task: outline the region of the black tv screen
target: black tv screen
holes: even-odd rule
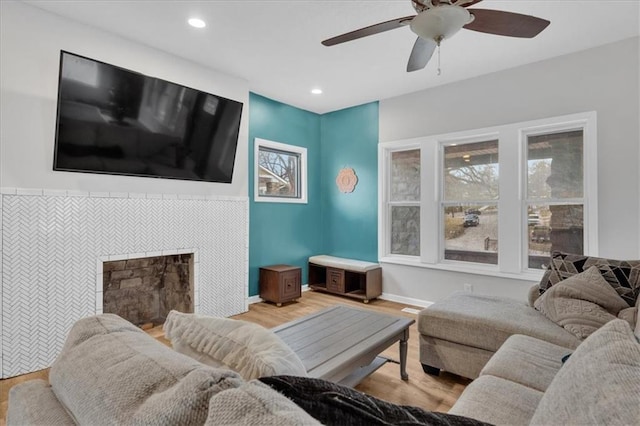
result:
[[[140,176],[231,183],[243,103],[128,70],[62,50],[60,64],[54,170]]]

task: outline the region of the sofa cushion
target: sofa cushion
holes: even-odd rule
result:
[[[598,266],[607,281],[627,303],[630,306],[634,306],[640,292],[640,260],[617,260],[554,251],[551,256],[550,263],[541,280],[539,285],[540,289],[540,293],[543,293],[554,285],[565,279],[577,274],[585,271],[592,266]]]
[[[477,378],[483,368],[495,353],[495,352],[471,346],[420,334],[419,341],[420,362],[426,365],[472,379]]]
[[[568,278],[553,286],[539,297],[534,304],[535,308],[541,312],[551,320],[577,336],[578,338],[583,339],[608,322],[616,318],[619,312],[629,306],[604,279],[595,265],[583,272]]]
[[[437,302],[420,312],[418,319],[418,329],[421,334],[495,352],[505,342],[507,338],[514,334],[522,334],[541,339],[562,346],[574,348],[580,343],[579,339],[550,320],[542,314],[524,303],[504,298],[478,295],[466,293],[456,293]]]
[[[180,351],[187,347],[185,354],[191,355],[195,352],[199,361],[212,366],[218,366],[223,365],[237,372],[245,379],[249,380],[264,376],[283,374],[306,376],[306,370],[297,355],[276,335],[272,332],[259,325],[245,321],[181,313],[176,311],[171,311],[168,316],[164,325],[165,337],[169,339],[176,350]]]
[[[203,424],[207,416],[209,399],[219,391],[240,386],[243,382],[239,375],[231,371],[211,368],[174,351],[154,339],[128,322],[113,314],[104,314],[79,320],[72,328],[60,355],[51,367],[49,378],[53,390],[56,396],[78,424],[106,425],[119,424]]]
[[[633,334],[627,321],[617,319],[609,322],[586,339],[575,351],[560,370],[546,391],[531,421],[531,425],[602,424],[615,424],[626,425],[637,424],[640,417],[640,344]]]
[[[474,418],[481,421],[497,425],[521,425],[528,424],[535,412],[536,408],[544,393],[532,388],[501,378],[488,375],[483,375],[471,383],[449,411],[449,414]]]
[[[277,426],[318,425],[322,425],[299,407],[295,403],[263,383],[255,380],[244,384],[238,388],[228,389],[213,396],[209,403],[209,416],[205,422],[205,426],[223,425],[227,426],[240,425],[272,425]]]
[[[514,335],[509,338],[492,357],[482,370],[480,375],[490,375],[501,378],[544,392],[547,388],[563,364],[561,359],[566,355],[571,354],[573,350],[524,335]]]
[[[50,385],[45,381],[40,379],[36,379],[12,386],[9,392],[7,414],[7,425],[22,425],[73,426],[75,423],[58,400],[52,390]]]

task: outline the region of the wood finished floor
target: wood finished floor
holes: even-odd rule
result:
[[[358,385],[356,389],[379,398],[398,404],[417,406],[427,410],[447,412],[471,380],[447,373],[441,373],[440,377],[435,377],[424,374],[419,361],[419,348],[417,327],[414,323],[410,328],[410,337],[408,345],[407,371],[410,379],[405,382],[400,379],[398,365],[393,363],[386,364]],[[377,311],[383,313],[417,319],[416,315],[400,311],[405,307],[416,307],[383,300],[375,300],[367,304],[353,300],[312,291],[306,291],[298,302],[291,302],[278,307],[270,303],[257,303],[249,306],[249,311],[232,318],[254,322],[270,328],[339,303]],[[9,389],[14,385],[32,379],[48,379],[48,369],[0,381],[0,426],[5,426],[8,395]],[[394,344],[382,354],[394,360],[398,360],[398,345]],[[151,335],[166,344],[171,345],[164,337],[161,326],[149,331]]]

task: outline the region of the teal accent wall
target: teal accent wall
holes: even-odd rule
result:
[[[250,92],[249,101],[249,258],[249,296],[259,294],[259,267],[276,264],[287,264],[302,267],[302,282],[306,283],[308,257],[322,252],[322,224],[320,177],[321,146],[320,139],[320,115],[296,108]],[[308,204],[254,202],[254,144],[255,138],[263,139],[307,148]]]
[[[323,246],[325,254],[368,261],[377,262],[378,256],[377,246],[378,174],[377,154],[378,150],[378,119],[379,107],[378,102],[374,102],[321,115],[321,193],[323,208]],[[354,168],[358,181],[353,193],[341,193],[336,184],[336,178],[340,170],[345,167]]]
[[[301,267],[303,284],[307,282],[308,273],[307,260],[311,255],[324,254],[377,262],[377,180],[378,102],[372,103],[320,115],[293,107],[250,92],[249,103],[249,287],[249,296],[259,295],[259,267],[274,264],[288,264]],[[255,137],[307,148],[308,204],[254,202],[254,151]],[[346,194],[339,192],[335,182],[337,174],[344,167],[353,167],[359,180],[354,192]]]

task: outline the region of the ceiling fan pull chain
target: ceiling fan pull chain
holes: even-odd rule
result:
[[[437,75],[440,76],[441,74],[441,55],[440,57],[441,42],[442,38],[440,36],[437,40],[437,52],[438,60]]]

